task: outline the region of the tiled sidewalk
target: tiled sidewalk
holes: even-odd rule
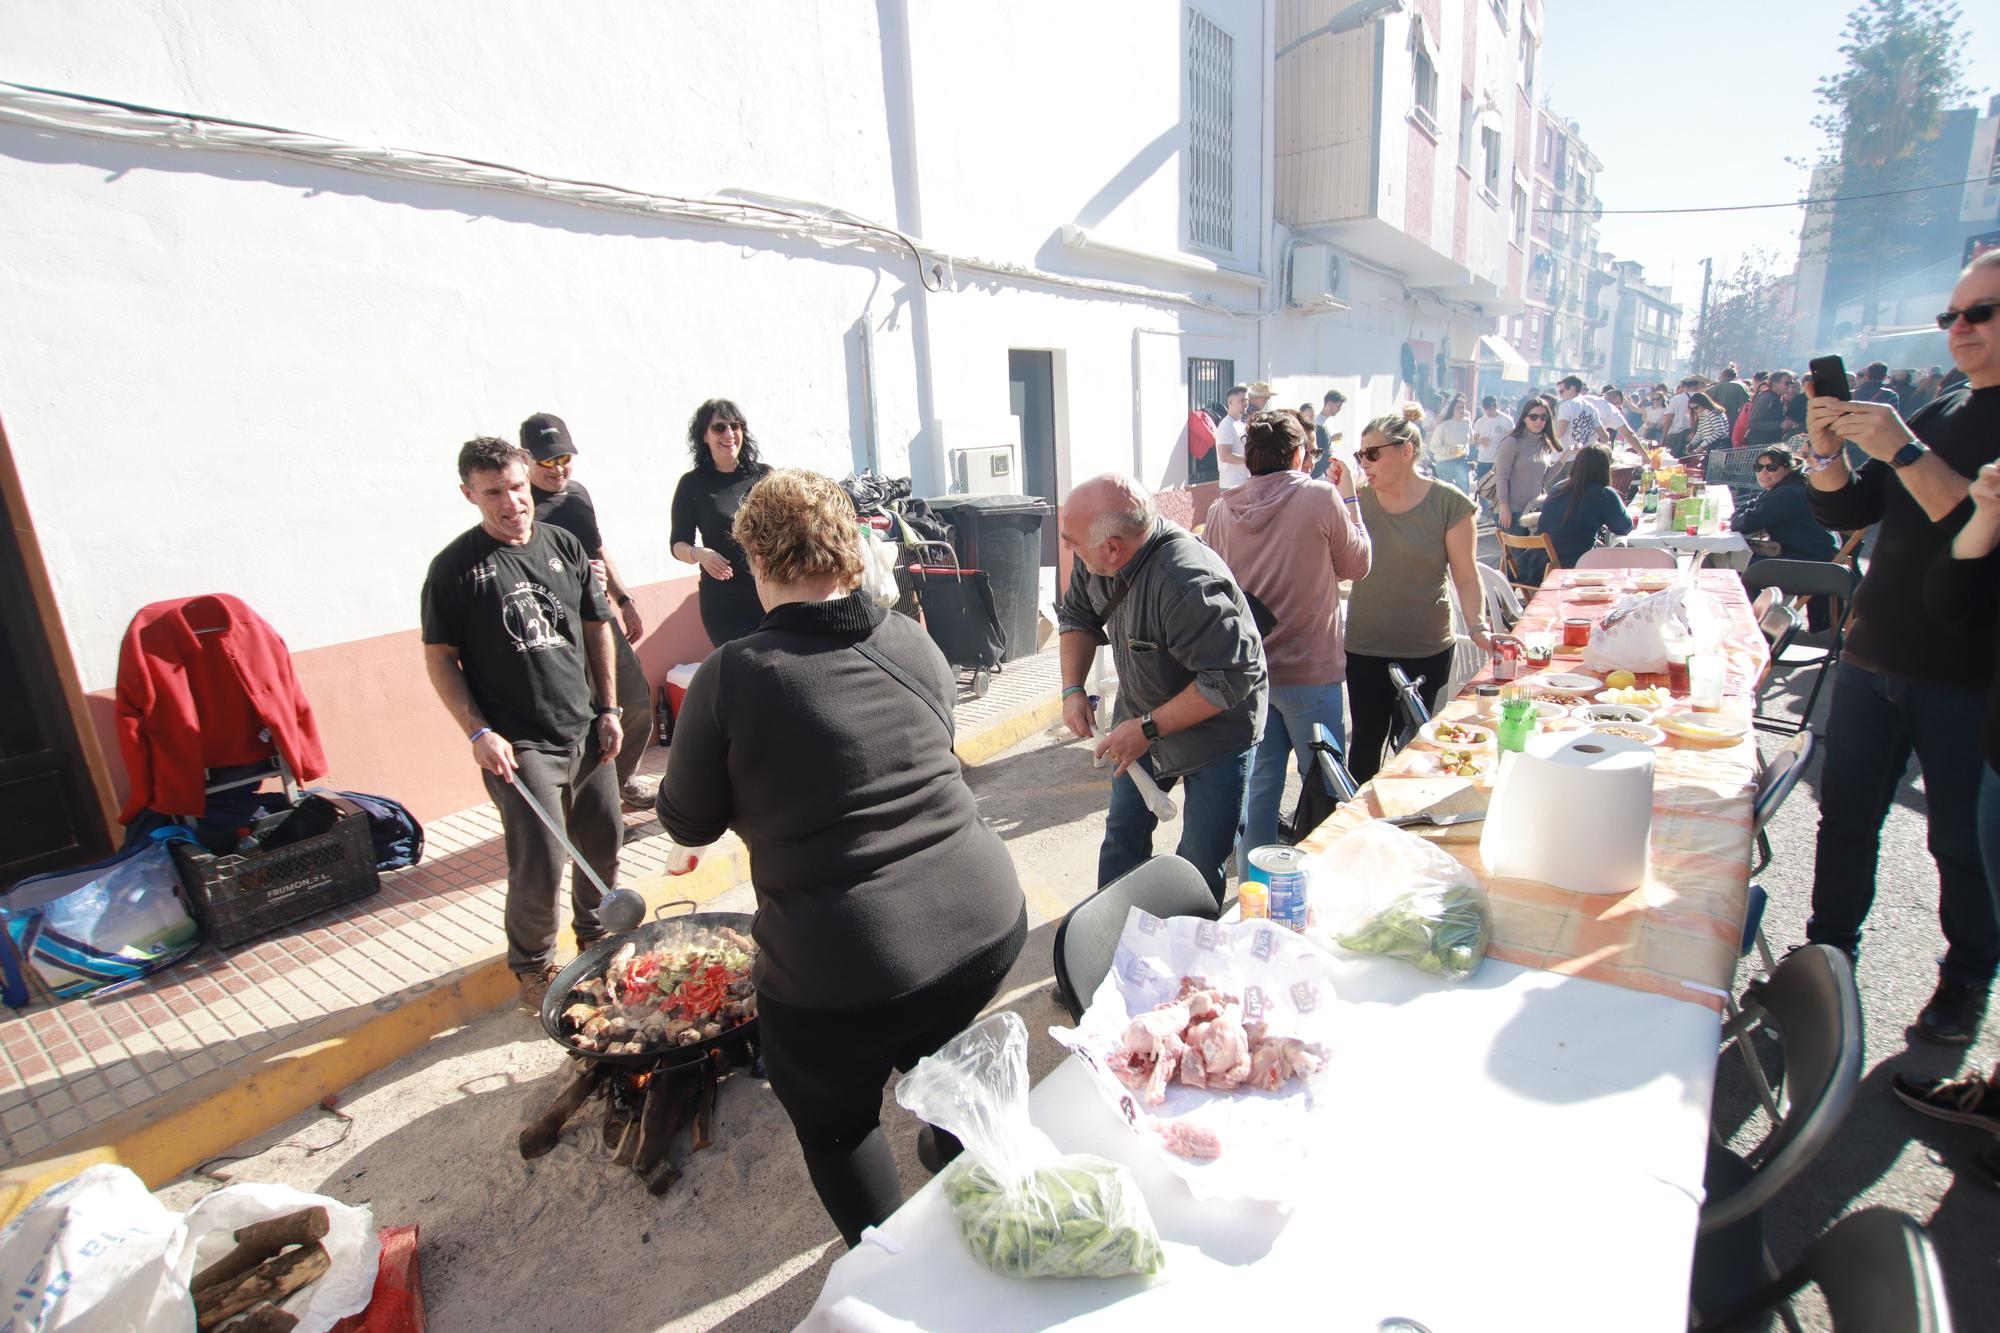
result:
[[[497,811],[486,804],[428,824],[422,864],[384,875],[379,895],[315,915],[229,952],[206,947],[134,987],[12,1014],[0,1023],[0,1167],[91,1143],[93,1127],[211,1072],[247,1062],[260,1051],[362,1007],[394,1008],[397,994],[503,952],[504,857]],[[981,737],[998,744],[1025,714],[1057,694],[1058,672],[1054,644],[994,676],[986,698],[973,700],[963,680],[955,711],[961,751],[978,763]],[[647,815],[629,815],[650,833],[624,845],[620,874],[627,883],[663,876],[669,841]],[[666,751],[650,750],[641,771],[656,775],[665,767]]]

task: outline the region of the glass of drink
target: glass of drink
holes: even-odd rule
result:
[[[1553,658],[1557,636],[1551,631],[1536,631],[1521,634],[1524,659],[1528,665],[1535,667],[1547,667]]]
[[[1685,652],[1670,652],[1668,659],[1668,689],[1671,694],[1685,697],[1690,691],[1690,681],[1689,658]]]
[[[1696,711],[1718,711],[1722,704],[1727,659],[1716,653],[1702,653],[1691,656],[1687,662],[1690,702]]]

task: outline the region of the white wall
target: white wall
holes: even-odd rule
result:
[[[1068,477],[1117,466],[1164,485],[1184,477],[1185,356],[1230,355],[1246,378],[1261,361],[1257,324],[1202,311],[978,274],[926,295],[906,254],[627,216],[490,190],[392,180],[266,156],[134,144],[0,123],[1,410],[86,689],[109,686],[126,620],[145,601],[227,588],[261,609],[299,650],[412,628],[425,561],[475,515],[455,492],[454,451],[471,434],[511,435],[528,412],[552,410],[569,420],[613,550],[635,584],[689,575],[667,552],[666,505],[685,462],[684,423],[703,396],[737,397],[771,460],[845,474],[862,449],[858,320],[871,324],[884,469],[942,490],[931,422],[1005,417],[1008,347],[1056,348],[1067,393]],[[1165,288],[1190,279],[1046,249],[1061,223],[1082,222],[1145,248],[1178,249],[1182,13],[1135,0],[1080,16],[1051,2],[1016,10],[844,0],[560,6],[482,0],[285,6],[264,0],[38,2],[0,9],[8,79],[687,196],[738,187],[806,198],[922,230],[934,248]],[[1239,35],[1239,161],[1257,165],[1267,39],[1256,0],[1204,6]],[[1257,170],[1239,180],[1239,259],[1254,268],[1262,249]],[[1238,286],[1214,294],[1247,307],[1257,296]]]

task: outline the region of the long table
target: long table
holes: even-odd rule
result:
[[[1325,1085],[1338,1102],[1341,1134],[1301,1169],[1291,1208],[1253,1201],[1198,1202],[1106,1105],[1076,1059],[1065,1061],[1030,1094],[1034,1121],[1065,1151],[1092,1152],[1132,1167],[1167,1248],[1166,1270],[1153,1280],[1027,1281],[994,1276],[964,1250],[938,1182],[927,1183],[871,1238],[837,1262],[803,1327],[814,1330],[1004,1330],[1061,1327],[1173,1329],[1262,1314],[1299,1326],[1372,1330],[1397,1317],[1437,1329],[1684,1329],[1722,1003],[1741,931],[1755,774],[1754,740],[1730,746],[1660,750],[1650,881],[1635,894],[1595,898],[1523,882],[1487,879],[1495,916],[1492,953],[1472,979],[1453,987],[1394,960],[1342,955],[1337,961],[1344,1036]],[[1745,716],[1762,642],[1734,576],[1704,573],[1700,583],[1730,609],[1729,711]],[[1319,849],[1382,809],[1381,794],[1416,762],[1406,750],[1307,843]],[[1561,617],[1569,574],[1560,571],[1527,609],[1529,630]],[[1477,844],[1442,844],[1477,870]]]

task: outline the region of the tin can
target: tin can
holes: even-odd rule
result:
[[[1494,680],[1513,680],[1519,677],[1523,645],[1519,639],[1508,635],[1491,635],[1490,640],[1492,647],[1492,676]]]
[[[1304,853],[1293,847],[1275,844],[1253,849],[1249,855],[1249,879],[1265,886],[1269,919],[1296,931],[1303,931],[1309,922],[1309,894]]]

